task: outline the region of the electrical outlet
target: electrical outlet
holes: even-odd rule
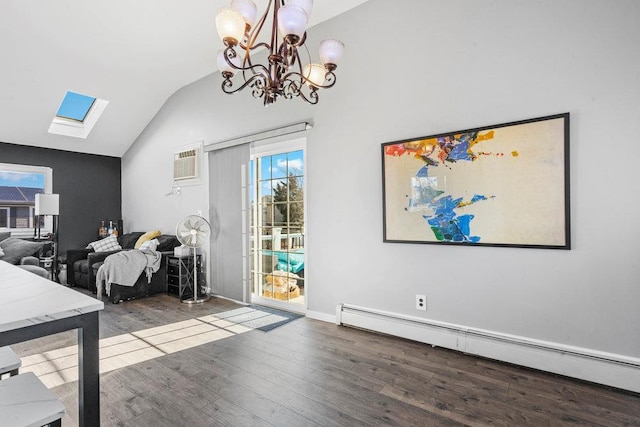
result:
[[[427,304],[426,295],[417,294],[416,297],[416,309],[419,310],[426,311],[427,309]]]

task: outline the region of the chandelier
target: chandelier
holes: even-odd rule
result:
[[[287,99],[299,97],[311,104],[318,103],[318,89],[325,89],[334,86],[336,79],[334,72],[343,53],[344,46],[341,41],[331,39],[323,40],[320,44],[320,56],[322,64],[312,63],[306,45],[306,29],[314,0],[285,0],[270,0],[264,13],[256,22],[257,10],[255,3],[250,0],[232,0],[230,8],[220,10],[216,16],[216,27],[225,47],[218,52],[217,62],[223,78],[222,89],[226,94],[233,94],[250,86],[254,98],[262,98],[265,106],[272,104],[280,97]],[[252,57],[256,51],[262,49],[268,50],[267,64],[255,63]],[[272,18],[272,25],[268,40],[259,37],[271,12]],[[239,87],[234,88],[232,79],[239,71],[242,76]],[[300,55],[302,47],[306,52],[307,65],[303,66]]]

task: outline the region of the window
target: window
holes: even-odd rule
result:
[[[60,106],[56,115],[57,117],[69,119],[83,122],[85,119],[90,109],[96,100],[96,98],[72,92],[67,92]]]
[[[0,163],[0,231],[11,231],[12,235],[24,236],[33,234],[34,222],[35,196],[38,193],[52,193],[52,169],[45,167]],[[44,217],[41,227],[46,231],[50,232],[52,228],[52,217]]]
[[[64,97],[55,117],[53,119],[48,131],[49,133],[85,139],[89,134],[105,109],[109,102],[93,97],[72,92],[67,92]]]

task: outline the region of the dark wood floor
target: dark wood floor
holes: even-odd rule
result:
[[[640,396],[565,378],[474,357],[406,340],[302,318],[267,333],[255,330],[101,374],[101,417],[103,426],[250,426],[368,426],[375,425],[432,426],[470,425],[551,426],[573,425],[590,426],[640,426]],[[187,306],[168,296],[157,296],[116,305],[107,304],[101,315],[101,339],[232,309],[237,305],[225,300],[213,299],[200,306]],[[22,357],[76,344],[76,333],[64,333],[12,346]],[[77,381],[52,388],[68,409],[62,425],[77,425]]]

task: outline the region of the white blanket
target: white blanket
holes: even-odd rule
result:
[[[110,295],[111,284],[115,283],[122,286],[134,286],[140,275],[144,272],[146,272],[148,283],[151,282],[151,278],[153,273],[157,272],[161,264],[162,255],[160,252],[148,250],[126,250],[108,256],[98,270],[96,277],[97,297],[101,299],[103,286],[106,284],[106,294]]]

